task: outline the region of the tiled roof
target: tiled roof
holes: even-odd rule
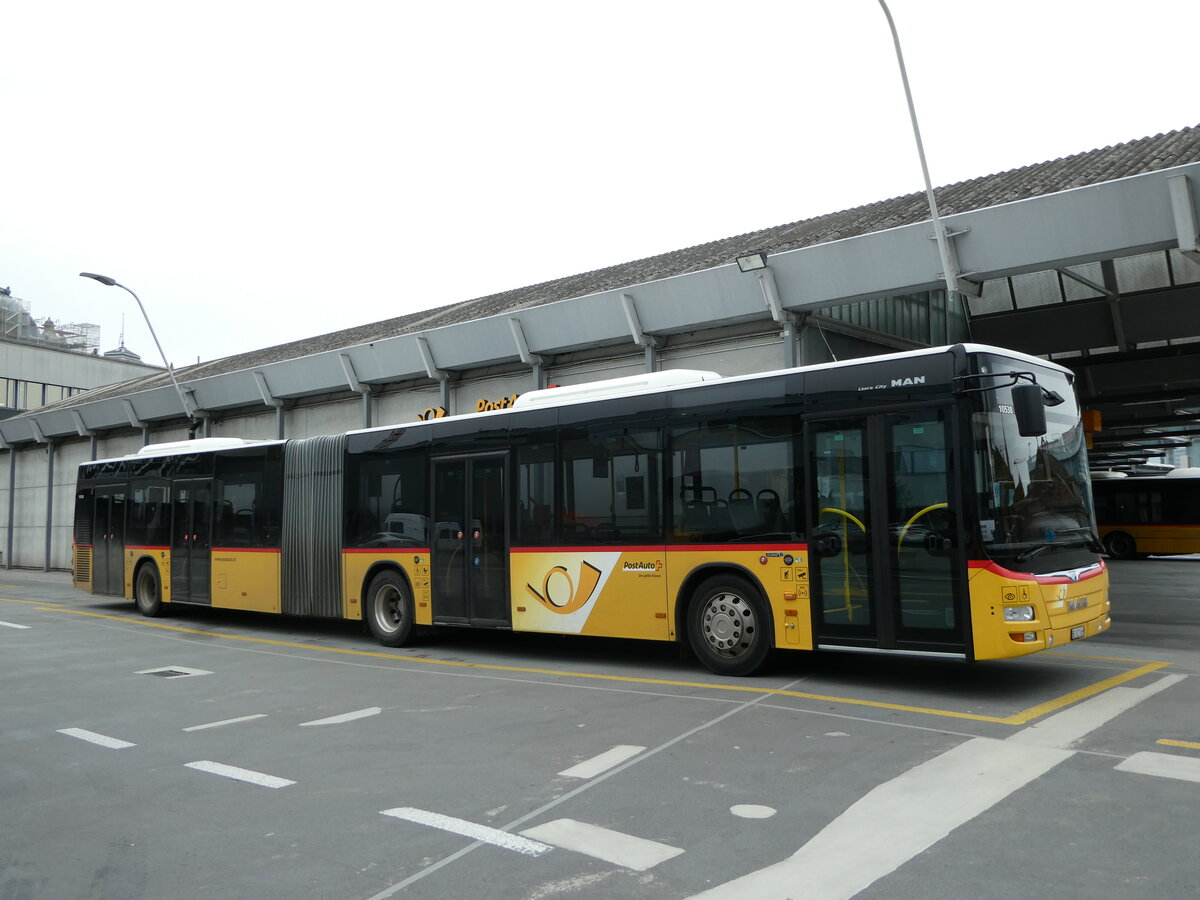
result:
[[[177,371],[182,379],[195,380],[323,352],[711,268],[751,251],[781,252],[919,222],[929,218],[926,197],[921,191],[826,215],[722,239],[605,268],[195,365]],[[1200,125],[935,188],[940,214],[949,215],[1200,161]],[[131,382],[83,394],[89,400],[129,393]],[[165,375],[147,377],[137,387],[144,389],[168,383]]]

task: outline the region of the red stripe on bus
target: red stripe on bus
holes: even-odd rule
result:
[[[277,554],[281,553],[281,548],[260,548],[238,547],[212,547],[210,552],[231,553],[272,553]]]
[[[159,546],[148,546],[126,545],[125,549],[135,551],[165,551],[170,550],[170,547],[165,545]]]
[[[992,561],[984,560],[968,560],[968,567],[972,569],[984,569],[1008,580],[1035,582],[1039,584],[1075,583],[1070,579],[1060,575],[1049,576],[1018,572],[1007,569]],[[1099,576],[1105,573],[1107,568],[1103,560],[1099,560],[1099,567],[1093,571],[1081,576],[1077,581],[1085,581]]]
[[[395,554],[404,555],[424,553],[430,553],[429,547],[408,547],[406,548],[343,548],[342,552],[346,554],[365,554],[382,555]]]
[[[628,553],[729,552],[734,551],[757,552],[777,551],[794,552],[807,549],[807,544],[778,544],[725,543],[721,544],[627,545],[590,545],[527,547],[510,547],[512,553],[548,553],[611,552]]]

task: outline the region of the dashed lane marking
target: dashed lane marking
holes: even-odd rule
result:
[[[276,789],[296,784],[295,781],[255,771],[227,765],[208,760],[202,760],[185,764],[188,768],[255,785]]]
[[[123,749],[135,747],[136,744],[80,728],[58,729],[59,733],[111,749]]]
[[[0,621],[0,626],[9,628],[13,629],[24,630],[29,630],[30,626],[7,622],[5,621]]]
[[[645,746],[627,745],[619,745],[607,751],[558,773],[560,776],[587,779],[591,778],[629,759],[646,750]]]
[[[381,811],[384,815],[456,834],[477,841],[530,856],[538,856],[552,849],[551,845],[466,820],[411,807],[400,807]]]
[[[378,715],[382,712],[381,707],[372,707],[316,720],[300,723],[299,727],[330,725],[341,724],[360,719]]]
[[[684,852],[681,848],[673,847],[665,844],[567,818],[562,818],[522,831],[522,835],[615,864],[636,871],[644,871]]]
[[[597,673],[492,664],[404,655],[395,653],[323,646],[202,630],[82,610],[45,607],[45,610],[116,621],[126,624],[254,644],[301,650],[310,653],[324,653],[391,661],[395,663],[440,666],[497,672],[696,689],[725,693],[750,693],[765,697],[787,697],[934,716],[1007,725],[1022,725],[1170,665],[1167,661],[1130,660],[1142,665],[1008,716],[994,716],[839,696],[818,694],[750,685],[645,678]]]
[[[187,727],[180,729],[185,732],[191,732],[231,725],[266,717],[268,714],[255,714]]]

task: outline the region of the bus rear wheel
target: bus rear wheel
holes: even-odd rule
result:
[[[157,567],[151,563],[144,563],[138,568],[134,578],[134,597],[136,606],[143,616],[150,617],[159,617],[164,613],[161,592],[161,586]]]
[[[1127,533],[1118,531],[1108,534],[1105,538],[1104,543],[1107,554],[1111,557],[1119,559],[1133,559],[1138,556],[1135,539]]]
[[[770,650],[770,635],[769,614],[757,590],[745,579],[730,574],[705,580],[694,593],[688,610],[687,627],[690,646],[705,666],[721,675],[742,676],[753,674],[764,664]]]
[[[405,579],[396,571],[384,571],[375,576],[370,583],[366,596],[365,613],[369,629],[377,641],[384,646],[395,647],[403,646],[411,639],[414,628],[415,610],[412,593]]]

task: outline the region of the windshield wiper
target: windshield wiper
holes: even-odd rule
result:
[[[1015,558],[1016,563],[1025,561],[1050,550],[1055,545],[1049,544],[1041,544],[1027,549],[1018,554]]]
[[[1104,552],[1103,546],[1099,539],[1092,532],[1077,540],[1054,543],[1046,543],[1031,547],[1023,551],[1015,557],[1015,561],[1022,562],[1053,549],[1063,549],[1083,547],[1098,553]]]

